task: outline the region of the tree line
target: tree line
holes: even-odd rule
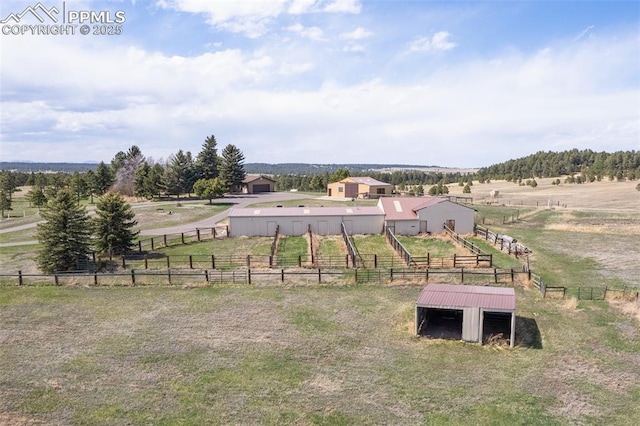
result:
[[[13,195],[22,186],[31,186],[31,190],[26,195],[27,200],[34,206],[39,208],[45,206],[48,200],[53,199],[61,189],[67,188],[78,201],[89,197],[92,204],[94,196],[101,196],[112,190],[125,196],[134,196],[153,199],[169,196],[179,197],[186,193],[188,197],[193,193],[202,198],[211,200],[221,196],[228,191],[235,191],[239,190],[246,175],[244,168],[244,153],[233,144],[226,145],[219,156],[217,150],[217,141],[213,135],[206,138],[199,153],[195,157],[188,151],[179,150],[165,161],[156,161],[152,158],[146,158],[138,146],[134,145],[127,150],[116,153],[110,163],[101,162],[93,169],[83,172],[66,173],[62,172],[55,173],[7,171],[0,172],[0,207],[3,217],[6,210],[11,210]]]

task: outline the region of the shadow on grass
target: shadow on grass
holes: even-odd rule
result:
[[[520,347],[534,349],[543,349],[541,335],[536,320],[531,318],[516,316],[516,320],[515,345]]]

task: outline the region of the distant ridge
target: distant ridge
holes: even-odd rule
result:
[[[370,171],[376,171],[378,172],[400,170],[411,170],[430,171],[437,170],[444,171],[453,169],[445,167],[422,165],[384,164],[370,163],[372,164],[321,164],[299,163],[245,163],[244,167],[246,172],[252,174],[315,174],[328,172],[331,173],[339,169],[346,169],[353,173],[360,173]],[[30,173],[45,172],[85,172],[89,170],[96,170],[98,162],[70,163],[54,163],[19,161],[11,162],[0,162],[0,170],[6,170]]]

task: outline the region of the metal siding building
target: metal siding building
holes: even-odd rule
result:
[[[511,348],[515,344],[515,292],[513,288],[508,288],[481,286],[471,286],[444,284],[430,284],[425,287],[417,300],[415,313],[416,335],[428,335],[446,337],[454,337],[459,334],[461,340],[481,343],[487,335],[496,330],[508,335]]]
[[[280,234],[291,236],[299,236],[305,234],[310,226],[312,233],[320,235],[341,235],[341,224],[344,223],[349,234],[380,234],[384,226],[384,213],[377,207],[270,207],[266,208],[234,208],[228,213],[230,237],[245,236],[273,236],[278,225]]]
[[[442,198],[430,196],[422,197],[391,197],[379,199],[378,206],[384,211],[386,216],[385,223],[387,227],[392,228],[396,235],[417,235],[424,232],[439,233],[443,231],[445,222],[450,224],[455,232],[462,234],[472,233],[474,228],[475,209]]]

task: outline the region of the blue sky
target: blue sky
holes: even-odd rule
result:
[[[64,2],[65,11],[125,12],[120,35],[73,34],[59,35],[10,34],[16,26],[39,23],[31,16],[4,24],[0,39],[0,161],[110,161],[116,153],[137,144],[146,156],[160,161],[182,149],[197,155],[207,135],[215,135],[220,149],[231,143],[242,149],[247,162],[267,162],[420,164],[450,167],[481,167],[534,153],[576,148],[609,151],[640,149],[640,1],[446,1],[275,0],[225,1],[170,0],[148,1],[69,1]],[[0,5],[1,20],[39,2],[3,1]],[[43,7],[62,9],[63,1],[42,1]]]

